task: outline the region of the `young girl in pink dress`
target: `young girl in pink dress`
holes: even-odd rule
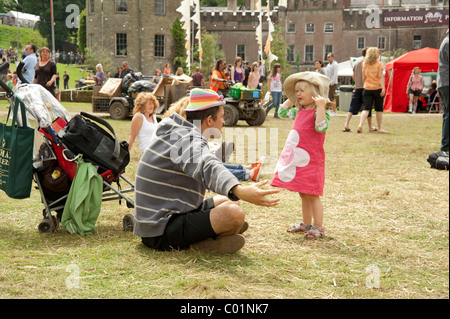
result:
[[[325,175],[325,155],[323,146],[326,132],[330,118],[329,114],[325,111],[330,81],[327,77],[316,72],[304,72],[290,75],[284,83],[285,91],[289,100],[280,108],[279,113],[280,117],[289,117],[295,119],[283,150],[277,164],[271,185],[298,192],[302,201],[302,208],[303,222],[288,229],[287,232],[301,232],[306,233],[305,237],[309,239],[316,239],[324,236],[323,217],[323,206],[320,198],[323,194]]]

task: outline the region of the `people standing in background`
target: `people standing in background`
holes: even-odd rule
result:
[[[122,65],[122,70],[120,76],[120,78],[124,79],[123,78],[129,73],[134,71],[128,66],[128,62],[124,61]]]
[[[155,75],[152,80],[152,83],[157,83],[155,84],[159,83],[159,80],[160,82],[162,76],[162,72],[158,69],[159,70],[155,70]]]
[[[114,78],[120,78],[121,76],[122,71],[122,67],[119,66],[117,69],[118,69],[118,71],[115,75]]]
[[[387,133],[387,131],[382,128],[383,107],[385,91],[384,83],[383,66],[382,62],[379,59],[379,55],[378,48],[372,47],[367,50],[363,65],[363,69],[364,91],[363,96],[364,110],[362,113],[358,129],[358,133],[362,133],[362,126],[374,104],[375,106],[376,115],[377,121],[377,133]]]
[[[259,64],[258,65],[260,77],[260,83],[263,84],[265,82],[266,78],[266,69],[264,63],[263,65],[261,61],[257,63]],[[262,88],[262,85],[261,86]]]
[[[171,74],[170,65],[171,64],[167,63],[166,62],[164,70],[164,74],[169,75]]]
[[[242,83],[243,83],[244,86],[247,86],[248,84],[249,76],[251,69],[248,61],[245,61],[244,65],[243,69],[244,67],[244,73],[245,75]]]
[[[25,47],[26,55],[26,56],[23,61],[25,63],[21,72],[22,76],[28,83],[32,83],[34,82],[35,74],[35,68],[38,61],[38,60],[35,53],[36,51],[36,47],[35,45],[30,43]],[[18,83],[20,84],[22,80],[18,79]]]
[[[226,63],[227,62],[222,59],[218,59],[216,63],[215,69],[213,71],[211,78],[210,85],[210,89],[216,92],[220,95],[225,96],[227,92],[229,86],[225,83],[229,81],[225,74],[225,69],[227,65]]]
[[[231,80],[233,84],[238,83],[243,83],[243,82],[245,78],[245,72],[243,67],[242,66],[242,58],[240,57],[236,57],[234,64],[231,69]]]
[[[69,89],[69,81],[70,77],[67,73],[67,71],[64,71],[63,79],[64,85],[64,90]]]
[[[179,67],[176,72],[176,76],[180,76],[184,74],[184,71],[182,67]]]
[[[97,64],[96,69],[97,71],[95,75],[93,76],[95,81],[95,85],[98,86],[103,86],[104,80],[104,75],[103,68],[101,64]]]
[[[196,72],[192,75],[193,81],[193,85],[197,87],[206,86],[206,84],[204,80],[204,77],[199,67],[196,67]]]
[[[7,84],[10,89],[13,89],[14,87],[13,79],[13,75],[11,74],[7,74]]]
[[[266,116],[272,108],[275,107],[275,111],[274,118],[279,118],[278,114],[278,110],[280,105],[282,101],[282,95],[283,87],[281,75],[281,66],[279,63],[275,63],[270,74],[268,78],[268,90],[270,91],[272,98],[272,103],[266,107]]]
[[[49,48],[45,47],[40,49],[39,56],[40,60],[35,67],[35,76],[34,83],[42,85],[45,88],[54,96],[56,97],[55,88],[55,84],[57,76],[57,68],[55,62],[50,60],[51,54]]]
[[[259,89],[260,87],[259,82],[260,84],[260,77],[258,63],[256,62],[254,62],[251,67],[251,71],[249,74],[249,78],[247,87],[253,89]]]
[[[330,116],[336,116],[337,114],[336,101],[335,95],[338,85],[338,64],[333,53],[329,52],[327,56],[327,61],[328,59],[329,63],[326,69],[326,75],[330,80],[329,96],[328,97],[331,102],[331,104],[332,112],[330,112]]]
[[[362,69],[363,68],[363,64],[367,49],[365,47],[361,52],[363,57],[355,62],[353,69],[353,74],[352,78],[355,83],[354,91],[353,93],[349,111],[348,111],[346,119],[344,126],[343,132],[351,132],[351,129],[349,127],[350,121],[353,115],[357,115],[360,111],[363,104],[363,99],[364,85]],[[367,119],[370,131],[375,131],[378,129],[372,126],[372,112],[370,109]]]
[[[317,72],[321,74],[326,75],[326,72],[324,67],[325,67],[324,63],[320,60],[316,60],[315,63],[316,72]]]
[[[420,70],[419,67],[415,67],[413,70],[408,82],[406,90],[406,94],[408,95],[409,99],[409,109],[408,113],[410,113],[415,114],[417,110],[418,101],[423,89],[423,78],[420,74]]]

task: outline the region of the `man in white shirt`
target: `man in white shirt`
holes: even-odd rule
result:
[[[23,61],[24,62],[24,66],[22,70],[22,75],[25,80],[29,83],[33,83],[34,82],[35,72],[35,67],[38,61],[35,53],[36,51],[36,46],[33,44],[28,44],[25,49],[26,56]],[[18,79],[18,83],[21,83],[20,79]]]
[[[337,114],[335,96],[338,84],[338,64],[335,60],[334,54],[330,52],[327,56],[327,61],[328,59],[329,63],[326,70],[326,76],[330,79],[329,96],[331,103],[332,112],[330,112],[331,117],[332,116],[336,116]]]

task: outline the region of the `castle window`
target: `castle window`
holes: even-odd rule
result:
[[[95,12],[95,0],[90,0],[89,3],[89,14],[94,14]]]
[[[314,58],[314,46],[312,45],[305,45],[305,50],[304,61],[307,62],[313,62]]]
[[[365,46],[365,37],[357,37],[357,50],[362,50]]]
[[[127,34],[125,33],[117,33],[116,36],[116,56],[127,56]]]
[[[241,57],[243,61],[247,60],[245,58],[245,45],[243,44],[238,44],[237,47],[237,52],[236,56]]]
[[[127,0],[115,0],[115,3],[116,13],[126,13],[127,11]]]
[[[378,39],[378,49],[385,50],[386,48],[386,37],[382,36],[379,36]]]
[[[294,55],[294,45],[291,45],[287,46],[287,60],[289,63],[293,63],[295,62]]]
[[[332,23],[325,23],[324,30],[325,33],[333,33],[334,31],[334,23],[330,22]]]
[[[420,49],[422,45],[421,35],[415,35],[413,39],[413,49]]]
[[[155,0],[155,14],[165,14],[165,0]]]
[[[294,33],[296,32],[296,28],[295,23],[289,23],[287,27],[287,32],[290,33]]]
[[[155,54],[154,52],[155,57],[164,57],[165,55],[165,36],[163,35],[155,35],[155,46],[154,44],[155,50]]]
[[[315,27],[314,23],[307,23],[305,29],[306,29],[306,33],[314,33],[315,29]]]
[[[329,53],[333,53],[333,45],[329,44],[325,44],[324,47],[324,61],[328,60],[327,59],[327,57]]]

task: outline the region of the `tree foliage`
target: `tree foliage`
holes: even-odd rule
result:
[[[78,29],[67,23],[67,19],[72,12],[73,11],[66,12],[67,7],[72,4],[78,6],[80,12],[86,8],[86,0],[53,0],[54,20],[55,49],[61,49],[64,42],[69,40],[72,37],[77,37]],[[48,1],[24,0],[19,0],[19,4],[21,8],[22,12],[40,16],[40,20],[38,29],[42,36],[47,39],[48,43],[52,44],[51,19],[51,9]]]
[[[173,22],[171,30],[172,37],[174,41],[174,62],[173,60],[174,71],[179,67],[186,68],[187,63],[185,62],[186,58],[185,43],[185,33],[183,29],[179,18],[177,17],[175,21]]]
[[[77,43],[79,48],[79,51],[84,54],[86,53],[85,50],[87,44],[86,39],[86,9],[84,9],[81,13],[79,23],[80,23],[78,31]]]

